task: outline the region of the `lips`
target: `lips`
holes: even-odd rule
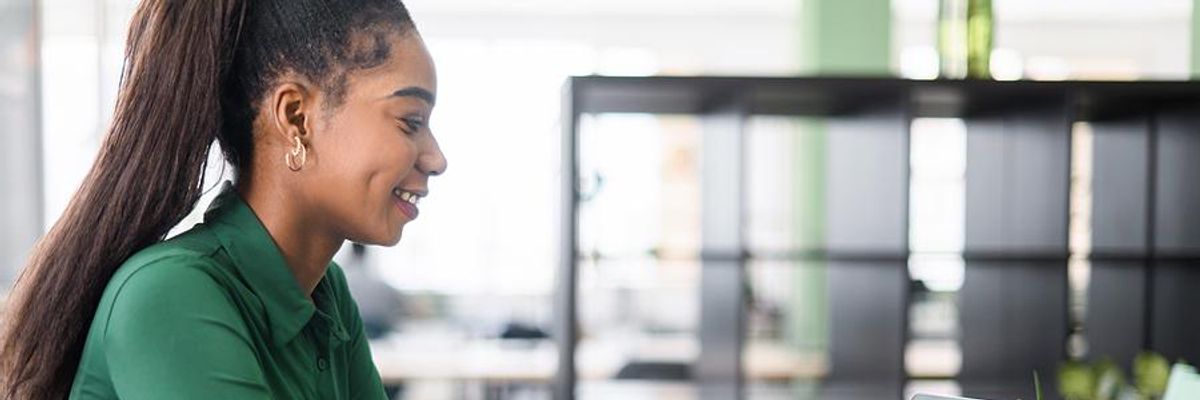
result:
[[[398,187],[393,189],[392,193],[394,202],[399,209],[403,213],[411,220],[415,220],[419,214],[418,204],[423,195],[416,192],[403,189]]]

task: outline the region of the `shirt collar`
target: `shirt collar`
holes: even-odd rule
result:
[[[230,257],[236,269],[264,305],[273,343],[279,346],[285,345],[297,336],[316,314],[325,324],[334,338],[344,342],[348,338],[335,305],[331,301],[334,297],[328,281],[328,270],[312,293],[316,304],[304,294],[277,246],[262,223],[230,182],[226,181],[205,214],[205,221]],[[335,268],[332,262],[329,268]]]

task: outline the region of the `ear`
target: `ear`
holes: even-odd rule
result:
[[[270,108],[269,121],[274,133],[289,146],[293,143],[293,137],[300,137],[305,143],[309,140],[316,108],[315,91],[303,82],[292,81],[288,80],[277,86],[270,96],[268,104]]]

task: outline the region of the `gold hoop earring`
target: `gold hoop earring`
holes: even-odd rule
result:
[[[303,144],[298,136],[293,137],[295,145],[285,156],[285,163],[291,171],[298,171],[302,169],[306,163],[307,155],[307,149]]]

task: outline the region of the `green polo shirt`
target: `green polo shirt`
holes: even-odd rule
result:
[[[174,238],[146,248],[125,261],[106,286],[89,331],[70,399],[386,399],[380,377],[373,362],[358,311],[339,266],[332,262],[311,297],[305,296],[264,226],[228,182],[205,215],[205,222]]]

